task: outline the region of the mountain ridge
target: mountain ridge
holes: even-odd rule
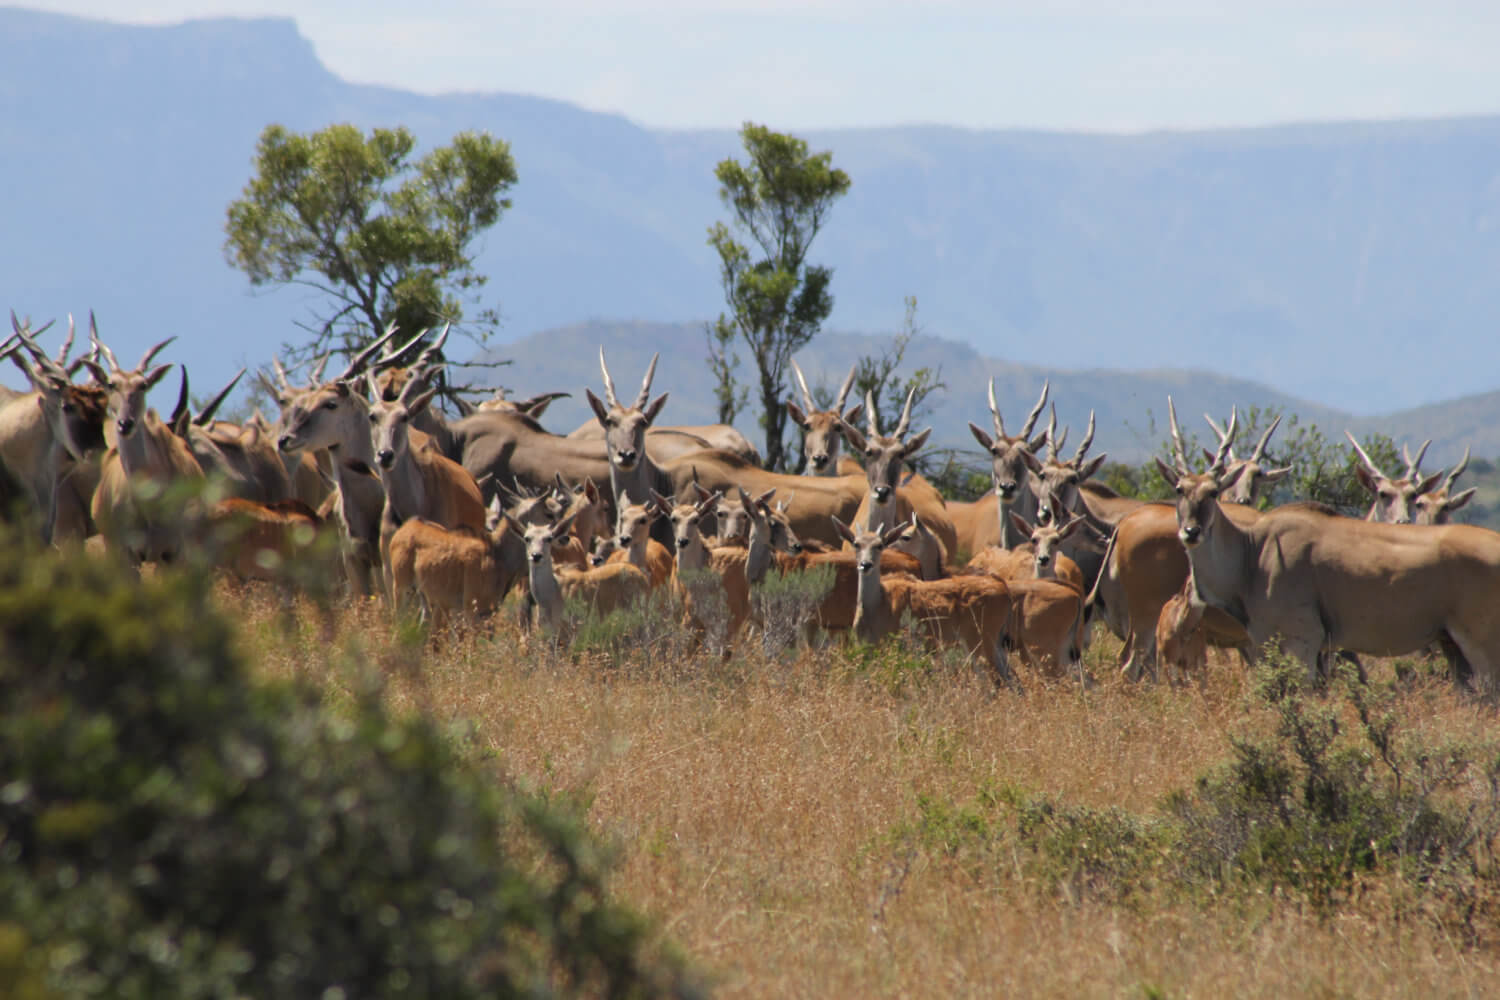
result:
[[[943,125],[808,131],[803,137],[853,175],[854,188],[835,208],[812,256],[834,268],[832,331],[894,328],[906,294],[917,296],[926,328],[1022,365],[1138,369],[1176,367],[1231,372],[1351,414],[1420,410],[1448,396],[1483,398],[1500,384],[1491,320],[1500,302],[1500,116],[1446,119],[1319,123],[1123,134],[969,129]],[[706,227],[722,216],[711,167],[739,150],[733,130],[660,130],[542,96],[467,92],[436,97],[338,79],[288,18],[215,18],[165,26],[128,25],[0,7],[0,35],[12,41],[0,70],[0,137],[18,151],[3,173],[22,197],[7,207],[12,238],[0,247],[0,291],[16,311],[42,319],[97,307],[103,333],[128,357],[165,333],[181,333],[183,357],[205,383],[267,358],[314,304],[300,291],[256,292],[222,260],[224,210],[248,180],[256,136],[273,120],[302,131],[345,120],[363,126],[405,124],[428,146],[463,128],[484,128],[511,143],[521,172],[513,207],[487,235],[477,262],[508,321],[504,342],[602,315],[697,323],[723,309]]]
[[[1185,432],[1205,441],[1212,440],[1201,414],[1209,412],[1222,423],[1234,405],[1247,417],[1250,407],[1273,408],[1287,415],[1278,437],[1291,429],[1290,418],[1317,426],[1328,441],[1341,448],[1346,428],[1361,438],[1377,431],[1414,447],[1429,437],[1428,468],[1454,464],[1468,446],[1475,456],[1500,456],[1500,393],[1402,413],[1362,417],[1291,396],[1253,381],[1212,372],[1170,369],[1138,370],[1044,368],[984,357],[970,345],[923,333],[912,340],[899,376],[926,367],[939,371],[946,388],[935,393],[930,411],[918,417],[919,425],[934,427],[933,447],[978,450],[966,427],[970,421],[988,430],[987,383],[993,376],[1002,414],[1012,432],[1021,425],[1047,379],[1060,427],[1070,426],[1076,442],[1093,410],[1097,428],[1091,454],[1107,452],[1111,459],[1134,464],[1150,459],[1166,438],[1166,399],[1172,395]],[[559,389],[573,394],[550,405],[543,423],[562,435],[593,418],[582,393],[585,386],[599,392],[598,351],[603,347],[615,384],[635,390],[654,352],[661,355],[651,393],[671,395],[659,421],[666,426],[717,422],[716,400],[707,367],[703,324],[668,324],[639,321],[590,321],[544,331],[481,354],[491,359],[513,362],[493,375],[516,399]],[[884,349],[893,336],[826,331],[796,356],[813,389],[837,386],[858,357]],[[765,437],[752,415],[742,415],[736,426],[756,443]]]

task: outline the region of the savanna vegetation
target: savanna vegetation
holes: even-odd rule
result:
[[[1274,657],[1254,674],[1215,654],[1207,674],[1188,686],[1135,686],[1111,675],[1114,641],[1098,638],[1087,656],[1097,687],[1026,676],[1026,695],[999,690],[973,667],[900,638],[879,647],[799,645],[796,627],[812,594],[765,592],[768,629],[724,655],[707,608],[707,641],[678,627],[671,604],[575,629],[568,642],[517,631],[509,605],[484,628],[433,633],[372,601],[319,603],[205,578],[191,565],[125,583],[112,562],[48,553],[14,542],[3,561],[5,709],[0,715],[0,850],[6,858],[0,965],[24,995],[314,994],[337,985],[348,995],[501,995],[517,989],[605,995],[893,995],[1482,995],[1500,972],[1496,836],[1500,831],[1500,753],[1491,708],[1454,690],[1440,665],[1412,658],[1371,665],[1371,683],[1312,693]]]
[[[769,576],[753,588],[754,627],[734,638],[722,579],[688,575],[600,621],[569,605],[558,628],[523,629],[516,595],[481,622],[435,629],[383,599],[341,596],[331,549],[288,561],[279,583],[238,584],[217,571],[230,540],[202,533],[143,574],[111,556],[45,548],[23,526],[0,539],[0,983],[17,996],[1074,996],[1484,995],[1500,978],[1500,751],[1493,706],[1451,683],[1443,661],[1365,658],[1368,681],[1339,674],[1315,691],[1273,648],[1252,671],[1218,654],[1186,685],[1130,684],[1113,671],[1118,645],[1097,627],[1084,662],[1097,684],[1027,673],[1013,690],[958,654],[922,646],[912,621],[878,647],[808,636],[805,626],[833,575]],[[255,283],[311,283],[330,298],[301,351],[355,350],[391,322],[416,329],[462,317],[459,298],[481,286],[467,247],[501,213],[515,171],[504,142],[468,135],[412,164],[410,134],[339,127],[305,137],[270,128],[262,137],[255,179],[229,211],[229,254]],[[736,225],[711,229],[729,311],[709,332],[725,420],[746,397],[734,384],[733,344],[753,352],[770,466],[785,466],[786,364],[829,314],[831,270],[807,262],[807,248],[850,179],[797,139],[747,125],[748,166],[726,159],[715,173]],[[1271,459],[1293,468],[1266,502],[1313,498],[1354,514],[1367,503],[1344,447],[1289,419]],[[855,366],[875,429],[942,386],[940,370],[900,371],[916,318],[909,299],[903,338]],[[985,469],[954,455],[925,469],[953,497],[988,490]],[[1166,495],[1158,469],[1107,467],[1105,481],[1128,496]],[[174,491],[215,490],[194,481],[136,483],[134,502],[174,504]],[[192,508],[142,510],[142,523],[200,527]],[[1366,440],[1373,462],[1397,465],[1394,443]],[[1252,410],[1240,428],[1249,440],[1275,417]]]

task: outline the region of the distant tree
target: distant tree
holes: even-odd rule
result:
[[[853,395],[856,400],[864,401],[868,395],[874,402],[874,410],[866,412],[866,420],[873,419],[882,433],[886,433],[897,418],[910,392],[913,400],[911,415],[913,425],[932,412],[927,398],[933,393],[947,388],[941,369],[919,368],[903,379],[899,374],[908,347],[923,331],[916,321],[917,299],[907,295],[902,328],[893,338],[889,347],[877,353],[864,355],[857,360]]]
[[[917,299],[907,295],[902,326],[889,343],[877,353],[864,354],[855,362],[855,378],[849,403],[864,402],[868,397],[873,403],[873,408],[867,407],[861,426],[872,420],[881,433],[887,433],[894,425],[910,392],[913,400],[911,415],[914,430],[933,411],[928,399],[933,393],[947,388],[940,368],[919,368],[904,377],[900,374],[908,347],[923,331],[916,321]],[[950,464],[955,455],[954,450],[941,451],[930,448],[915,456],[911,464],[924,473],[939,465]],[[826,408],[832,405],[834,393],[830,387],[818,386],[814,391],[814,402]]]
[[[710,228],[708,241],[720,257],[722,287],[730,311],[708,326],[710,367],[716,377],[720,419],[732,418],[749,395],[735,382],[734,371],[739,362],[731,345],[742,340],[756,366],[765,440],[764,459],[768,468],[783,469],[787,464],[784,444],[786,373],[791,355],[811,341],[832,309],[831,269],[806,263],[808,251],[834,201],[849,190],[850,177],[831,165],[831,152],[810,154],[806,141],[747,122],[740,133],[749,163],[725,159],[715,167],[722,203],[731,211],[733,228],[720,221]],[[736,239],[736,233],[748,236],[749,246]]]
[[[375,129],[366,137],[353,125],[339,124],[305,135],[271,124],[260,134],[254,162],[255,174],[227,211],[225,254],[231,265],[247,273],[252,286],[301,284],[327,296],[308,327],[312,339],[285,347],[291,361],[308,358],[332,349],[351,356],[392,323],[408,334],[449,323],[480,343],[500,320],[494,308],[481,310],[464,328],[461,296],[474,300],[487,278],[474,270],[472,244],[511,204],[503,195],[518,177],[508,144],[483,133],[461,132],[450,143],[412,161],[416,140],[406,128]]]

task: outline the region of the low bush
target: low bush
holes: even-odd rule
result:
[[[835,583],[835,571],[833,566],[813,566],[805,571],[787,573],[771,572],[750,591],[755,618],[760,621],[762,650],[765,655],[774,657],[796,648],[801,637],[805,635],[820,604],[825,600]]]
[[[1500,873],[1495,852],[1500,832],[1500,744],[1432,743],[1400,730],[1388,705],[1393,689],[1366,686],[1345,675],[1339,682],[1340,698],[1307,697],[1303,668],[1273,654],[1258,670],[1247,715],[1261,719],[1229,739],[1230,756],[1148,814],[1082,807],[1017,788],[983,789],[968,803],[919,795],[916,818],[887,834],[900,850],[919,849],[963,866],[975,879],[1002,884],[1016,870],[1070,899],[1085,897],[1130,903],[1153,891],[1215,900],[1239,892],[1291,893],[1322,915],[1339,912],[1375,877],[1397,887],[1409,907],[1476,942],[1492,935],[1500,912]]]
[[[250,684],[236,653],[234,632],[212,606],[207,576],[188,566],[138,579],[109,560],[51,553],[10,531],[0,542],[0,837],[0,977],[15,996],[316,996],[681,995],[695,992],[679,961],[662,951],[646,922],[605,893],[606,860],[575,812],[465,765],[429,719],[388,716],[373,686],[334,712],[307,686]]]

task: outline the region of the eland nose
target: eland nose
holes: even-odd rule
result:
[[[1014,495],[1017,485],[1015,481],[1001,481],[996,484],[996,489],[1002,498],[1009,499]]]
[[[1039,525],[1046,525],[1050,523],[1052,519],[1051,509],[1047,506],[1042,506],[1037,513],[1037,520]]]
[[[817,454],[810,456],[811,464],[816,468],[821,469],[827,464],[828,460],[827,454]]]
[[[376,454],[377,461],[381,467],[389,469],[393,465],[395,457],[394,451],[390,449],[382,449]]]
[[[890,486],[879,486],[874,489],[874,493],[877,500],[882,503],[887,501],[892,491]]]
[[[117,420],[116,424],[117,430],[120,435],[128,435],[133,431],[135,424],[135,419],[127,417]]]
[[[1184,542],[1191,544],[1197,542],[1201,534],[1201,528],[1197,525],[1186,525],[1181,530],[1180,534]]]
[[[1043,554],[1039,554],[1036,558],[1037,564],[1044,567],[1050,564],[1050,556]]]

